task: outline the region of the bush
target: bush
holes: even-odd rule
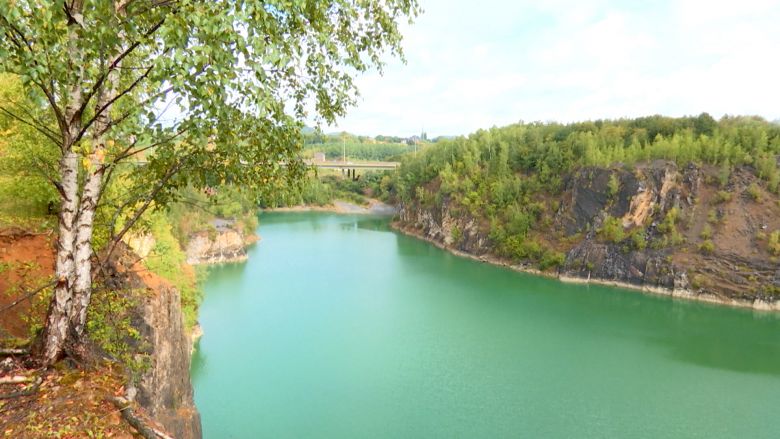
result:
[[[716,193],[715,200],[716,203],[719,204],[730,201],[732,197],[731,193],[727,191],[721,190]]]
[[[453,226],[450,234],[452,241],[456,244],[460,243],[460,242],[463,237],[462,233],[458,226]]]
[[[720,221],[719,216],[717,210],[713,208],[708,211],[708,216],[707,221],[712,224],[716,224]]]
[[[753,201],[760,202],[761,198],[761,192],[759,187],[756,183],[752,183],[747,189],[746,191],[748,195]]]
[[[775,230],[769,235],[768,244],[768,251],[774,256],[780,256],[780,230]]]
[[[167,280],[177,288],[181,295],[181,303],[187,331],[197,322],[197,311],[202,299],[202,293],[197,284],[196,272],[186,263],[186,256],[179,243],[172,233],[172,227],[167,218],[159,213],[149,214],[150,230],[155,238],[155,245],[148,257],[144,261],[148,269]]]
[[[713,253],[715,249],[714,243],[710,240],[706,240],[700,244],[699,249],[701,253],[708,255]]]
[[[679,208],[673,207],[666,214],[662,223],[658,225],[658,230],[662,233],[669,234],[676,230],[675,226],[679,218],[680,212]]]
[[[147,346],[143,346],[141,335],[132,322],[133,312],[138,305],[139,299],[144,292],[140,290],[133,290],[121,291],[111,289],[102,290],[97,294],[93,294],[87,316],[86,331],[90,339],[97,344],[104,353],[124,364],[134,377],[143,372],[152,364],[148,353],[144,353]]]
[[[554,251],[548,251],[544,253],[544,254],[539,264],[540,269],[543,271],[553,267],[559,267],[563,265],[565,261],[565,256],[563,253]]]
[[[708,240],[712,238],[712,230],[709,224],[705,224],[704,228],[703,229],[700,234],[700,237],[705,240]]]
[[[616,175],[613,172],[610,176],[608,184],[607,192],[608,198],[612,199],[617,196],[620,187],[620,183]]]
[[[607,217],[604,221],[601,227],[598,232],[602,239],[609,242],[616,243],[622,241],[625,237],[623,226],[620,220],[616,218],[611,217]]]
[[[544,252],[541,246],[538,242],[531,240],[526,240],[519,236],[510,236],[505,242],[501,253],[505,256],[519,261],[526,260],[539,260],[542,256]]]
[[[631,234],[631,239],[633,248],[640,251],[645,249],[647,245],[646,238],[644,230],[638,229]]]

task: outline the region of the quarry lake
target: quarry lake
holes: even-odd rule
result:
[[[248,262],[214,267],[208,275],[199,320],[205,332],[193,357],[192,378],[206,438],[488,438],[505,437],[650,438],[673,437],[730,438],[777,438],[780,426],[780,315],[683,301],[609,287],[567,284],[454,256],[431,245],[391,230],[387,218],[319,213],[264,213],[261,217],[261,242],[250,250]]]

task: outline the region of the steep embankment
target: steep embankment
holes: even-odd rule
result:
[[[540,253],[561,255],[550,258],[544,273],[572,281],[596,281],[616,284],[687,298],[763,309],[780,310],[780,267],[777,262],[773,231],[780,230],[780,205],[776,196],[760,185],[754,171],[746,167],[736,168],[722,188],[715,182],[718,169],[689,165],[680,170],[674,163],[660,160],[629,169],[584,167],[564,177],[564,189],[555,196],[541,194],[533,201],[544,205],[537,228],[526,238],[541,245]],[[491,226],[484,216],[472,212],[444,196],[439,204],[416,200],[402,204],[396,226],[401,230],[434,242],[445,248],[485,260],[523,270],[538,271],[538,263],[502,256],[491,238]],[[437,194],[441,182],[433,180],[425,190]]]
[[[191,343],[184,327],[180,292],[169,283],[147,269],[130,249],[122,245],[97,281],[98,286],[93,297],[88,326],[97,358],[111,358],[85,367],[72,368],[66,362],[46,371],[30,370],[25,356],[0,362],[0,376],[29,377],[29,381],[3,386],[0,392],[6,396],[22,388],[20,396],[7,399],[0,404],[0,421],[6,434],[15,437],[45,437],[63,435],[69,437],[131,437],[135,430],[119,415],[112,401],[118,394],[135,401],[133,406],[138,417],[179,439],[201,438],[200,419],[193,401],[193,392],[189,376]],[[32,233],[22,230],[0,229],[0,305],[4,311],[0,315],[0,327],[5,343],[8,335],[24,341],[45,316],[47,299],[43,292],[28,294],[45,285],[53,270],[54,254],[51,234]]]
[[[134,297],[131,325],[140,333],[133,346],[135,352],[147,355],[150,361],[150,367],[144,369],[137,380],[130,382],[128,392],[129,399],[135,399],[146,412],[176,438],[201,438],[200,417],[193,400],[193,391],[189,375],[191,355],[191,340],[184,326],[180,292],[168,282],[146,269],[129,248],[121,248],[111,266],[111,283],[122,290],[144,291]]]

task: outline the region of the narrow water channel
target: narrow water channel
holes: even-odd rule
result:
[[[317,213],[274,213],[261,215],[261,242],[250,251],[249,262],[213,268],[207,281],[199,319],[205,333],[193,358],[192,378],[206,438],[486,438],[509,437],[646,438],[677,437],[724,438],[780,438],[780,315],[681,301],[605,287],[565,284],[460,258],[389,229],[387,219]]]

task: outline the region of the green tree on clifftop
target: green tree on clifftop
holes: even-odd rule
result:
[[[79,352],[92,288],[93,235],[96,212],[103,207],[103,191],[120,172],[122,163],[132,162],[133,190],[117,208],[109,227],[109,242],[117,242],[148,208],[170,202],[177,188],[187,185],[210,187],[225,181],[256,186],[268,190],[302,175],[303,165],[299,158],[301,121],[311,112],[316,119],[333,122],[356,98],[353,76],[381,63],[384,52],[401,55],[398,20],[418,15],[416,0],[317,1],[193,0],[0,0],[0,71],[19,75],[29,98],[24,102],[0,102],[2,113],[37,130],[58,157],[58,168],[52,176],[60,201],[54,292],[43,334],[42,360],[50,365],[66,352]]]

